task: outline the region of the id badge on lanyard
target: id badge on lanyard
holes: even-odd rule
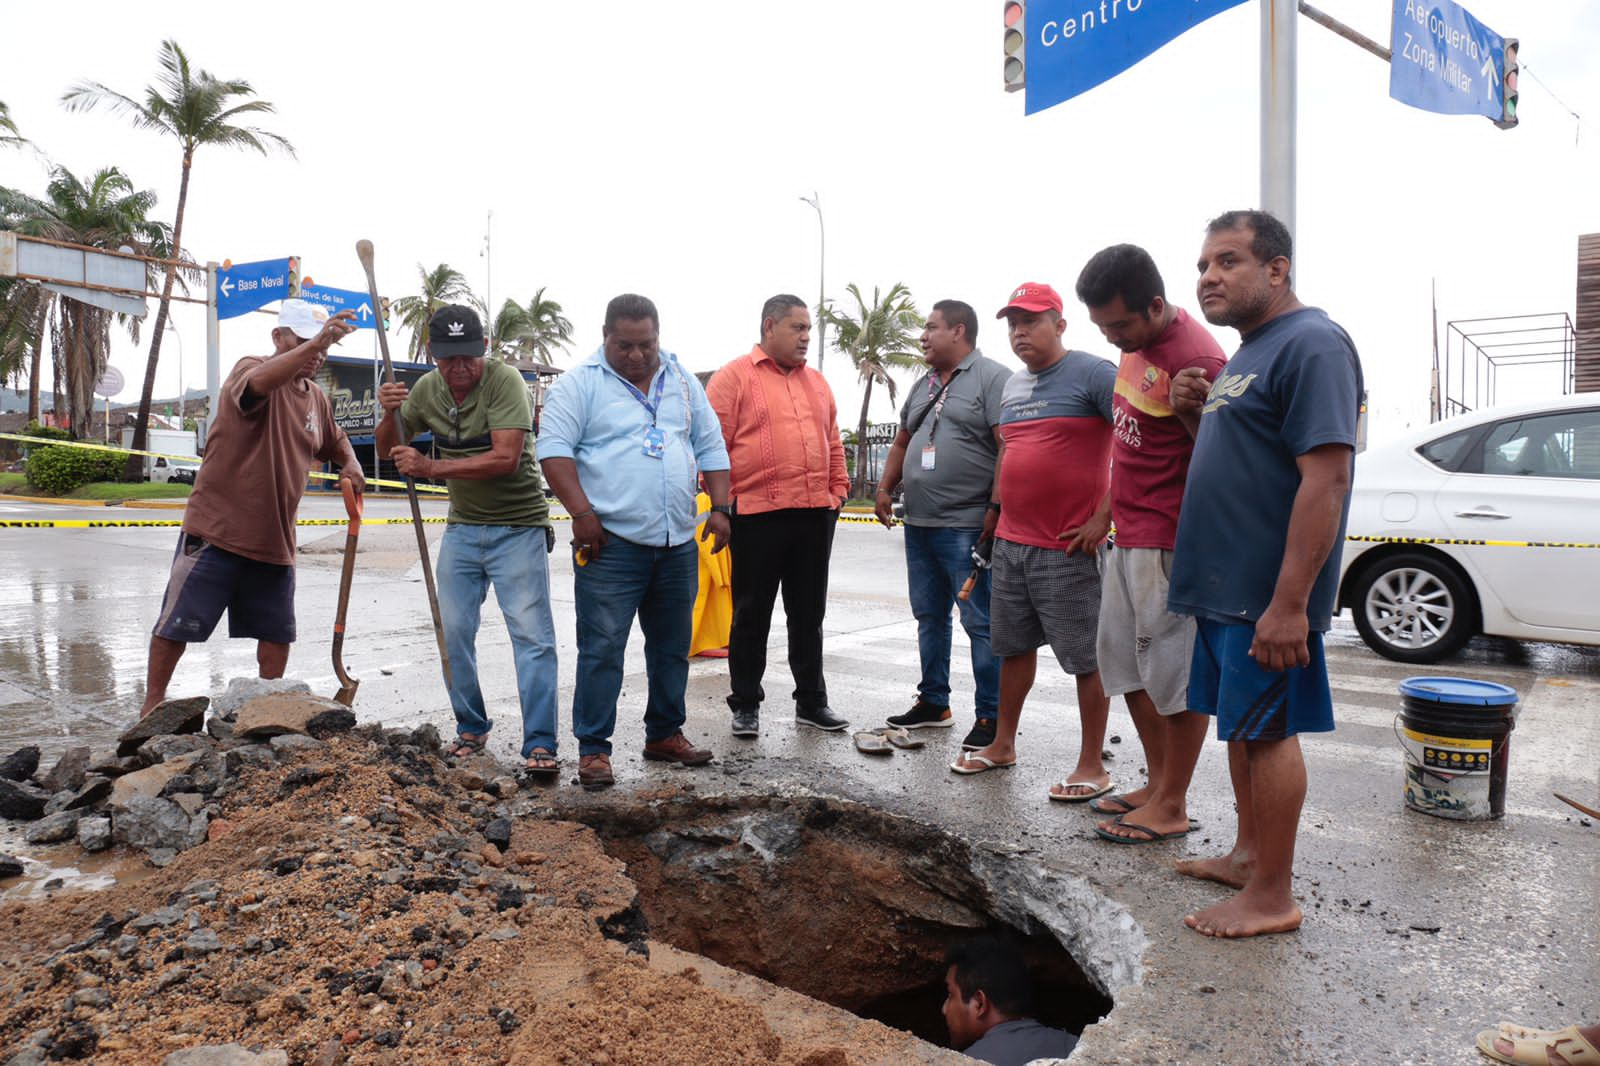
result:
[[[644,440],[642,451],[645,456],[654,459],[663,459],[665,447],[665,434],[658,426],[652,425],[647,428],[644,435]]]
[[[631,393],[651,417],[651,424],[645,428],[641,450],[645,457],[659,460],[664,458],[666,439],[665,433],[655,422],[662,399],[666,378],[666,371],[664,367],[655,386],[653,399],[646,399],[643,393],[625,381]]]
[[[931,443],[923,448],[921,454],[921,469],[924,471],[933,471],[935,468],[935,446]]]

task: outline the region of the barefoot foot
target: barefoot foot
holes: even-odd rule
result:
[[[1247,898],[1245,892],[1229,900],[1186,916],[1184,920],[1185,925],[1203,935],[1220,938],[1244,938],[1263,935],[1289,932],[1299,928],[1303,919],[1301,909],[1290,900],[1287,905],[1266,903]]]
[[[1173,867],[1180,874],[1202,880],[1217,882],[1236,889],[1243,889],[1254,870],[1254,860],[1233,853],[1229,855],[1204,859],[1187,859],[1176,862]]]

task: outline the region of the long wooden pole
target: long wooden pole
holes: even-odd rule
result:
[[[428,550],[427,539],[414,480],[409,474],[404,477],[418,543],[421,565],[428,596],[444,680],[448,689],[451,683],[451,668],[443,630],[441,613]],[[373,243],[363,238],[357,242],[356,251],[365,271],[372,308],[379,319],[377,330],[386,383],[395,383],[395,377],[385,331],[382,326],[379,294],[375,276]]]

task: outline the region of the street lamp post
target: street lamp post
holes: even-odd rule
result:
[[[184,408],[185,400],[183,366],[183,343],[181,335],[169,318],[164,324],[165,332],[169,333],[178,340],[178,390],[179,428],[181,429],[184,416]]]
[[[815,190],[811,197],[799,196],[802,201],[807,203],[816,210],[819,222],[819,293],[818,316],[818,356],[817,365],[818,371],[822,372],[825,349],[825,337],[826,323],[821,313],[825,304],[825,229],[819,194]]]

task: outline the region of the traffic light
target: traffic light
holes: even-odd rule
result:
[[[386,331],[390,328],[390,307],[391,305],[389,297],[380,297],[380,302],[381,324],[383,329]]]
[[[300,296],[301,283],[300,272],[300,261],[298,257],[292,256],[288,258],[288,297],[295,298]]]
[[[1504,43],[1504,56],[1502,76],[1503,109],[1501,118],[1493,123],[1502,130],[1514,128],[1518,123],[1517,111],[1518,93],[1517,89],[1519,65],[1517,61],[1519,40],[1514,38],[1505,38]]]
[[[1004,0],[1004,87],[1007,92],[1019,91],[1025,87],[1025,72],[1024,5],[1023,0]]]

